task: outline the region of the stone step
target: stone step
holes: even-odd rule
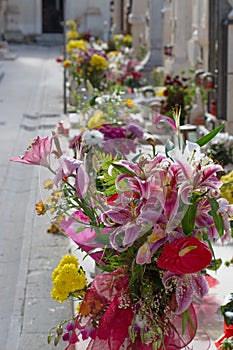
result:
[[[54,44],[58,45],[62,45],[64,40],[63,33],[45,33],[36,37],[36,42],[43,45],[54,45]]]

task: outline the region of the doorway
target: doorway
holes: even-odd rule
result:
[[[62,33],[63,31],[62,20],[63,22],[63,1],[65,0],[42,0],[42,27],[43,33]]]

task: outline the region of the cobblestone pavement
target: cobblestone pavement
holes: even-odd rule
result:
[[[47,345],[47,336],[50,328],[72,313],[72,305],[68,303],[60,304],[52,300],[50,296],[51,284],[51,273],[61,258],[69,250],[69,241],[63,236],[57,236],[46,233],[49,223],[49,217],[37,217],[35,213],[35,203],[41,199],[40,188],[40,168],[35,166],[28,166],[17,163],[9,162],[9,158],[23,153],[32,138],[38,135],[43,136],[50,134],[50,128],[54,126],[61,117],[63,110],[63,69],[56,61],[56,57],[61,54],[61,47],[47,47],[32,45],[18,45],[10,47],[16,59],[1,61],[0,102],[0,220],[1,224],[0,243],[0,337],[1,341],[0,350],[38,350],[53,349],[53,345]],[[64,345],[60,345],[55,349],[64,349]]]

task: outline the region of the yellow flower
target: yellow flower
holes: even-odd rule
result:
[[[37,202],[35,207],[38,215],[43,215],[45,214],[47,210],[47,206],[46,203],[41,200],[42,201]]]
[[[68,298],[69,294],[56,289],[55,287],[51,292],[52,293],[50,293],[53,299],[59,302],[63,302]]]
[[[221,196],[229,201],[230,204],[233,204],[233,183],[231,185],[231,182],[233,182],[233,175],[233,171],[232,171],[226,175],[223,175],[220,179],[220,180],[224,185],[220,189]]]
[[[94,129],[99,127],[105,123],[106,122],[103,116],[103,112],[101,111],[95,111],[94,116],[89,119],[88,124],[87,123],[89,129]]]
[[[71,57],[72,57],[73,60],[78,60],[79,56],[78,53],[72,53]]]
[[[60,266],[62,266],[68,263],[71,263],[77,266],[79,265],[79,263],[78,259],[74,256],[70,254],[68,254],[64,256],[63,257],[60,262],[59,265]]]
[[[62,302],[67,299],[71,295],[78,296],[83,295],[83,291],[87,286],[87,282],[84,271],[81,267],[78,267],[78,259],[72,255],[66,254],[61,260],[59,264],[52,273],[52,277],[53,287],[51,294],[52,298],[60,302]]]
[[[66,37],[68,40],[72,39],[76,39],[80,36],[79,35],[76,30],[72,29],[72,30],[66,32]]]
[[[43,182],[43,187],[46,189],[51,190],[52,189],[54,185],[54,181],[52,179],[48,179]]]
[[[90,65],[91,67],[96,69],[97,70],[104,70],[107,66],[108,68],[108,63],[104,57],[97,54],[93,54],[90,60]]]
[[[134,101],[130,99],[127,99],[124,101],[126,105],[130,107],[134,107],[135,105]]]
[[[72,20],[67,20],[66,22],[66,26],[71,28],[71,30],[76,30],[77,26],[76,22]]]
[[[122,39],[123,43],[130,44],[132,44],[132,36],[129,34],[126,35],[122,37],[124,38]]]
[[[64,68],[68,69],[71,65],[71,61],[69,59],[65,59],[67,60],[64,60],[63,64]]]
[[[68,59],[67,59],[63,61],[63,64],[64,68],[69,68],[71,65],[71,61]]]
[[[156,91],[156,96],[159,97],[164,97],[164,92],[166,89],[166,87],[159,87]]]
[[[77,50],[86,51],[87,47],[86,41],[81,39],[79,40],[69,40],[66,46],[67,53],[71,55],[73,52],[73,50]]]

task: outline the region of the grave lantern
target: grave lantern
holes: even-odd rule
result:
[[[173,46],[169,44],[170,45],[165,45],[164,48],[164,55],[167,56],[172,56],[173,54]]]
[[[208,72],[203,74],[203,78],[202,87],[207,91],[213,91],[215,87],[215,79],[214,74]]]
[[[195,79],[195,83],[197,87],[202,87],[203,79],[204,71],[200,70],[198,70],[197,72],[196,70]]]

